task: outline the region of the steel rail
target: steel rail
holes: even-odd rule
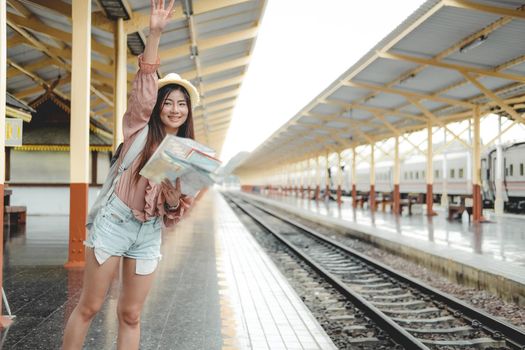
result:
[[[416,349],[429,350],[429,348],[399,325],[377,308],[357,293],[349,288],[337,277],[313,261],[299,248],[295,246],[280,234],[276,232],[259,217],[255,214],[250,212],[234,198],[228,198],[244,212],[256,221],[277,238],[295,254],[298,256],[342,294],[349,299],[352,303],[377,324],[377,326],[387,333],[394,341],[408,349]]]
[[[496,338],[504,336],[509,345],[517,349],[525,349],[525,330],[519,328],[504,321],[500,320],[481,310],[474,308],[466,303],[457,298],[432,287],[413,278],[396,271],[389,267],[357,251],[321,234],[310,228],[298,222],[272,210],[253,203],[253,200],[242,199],[253,205],[259,209],[302,230],[324,242],[330,244],[359,259],[382,272],[387,274],[399,281],[408,285],[430,296],[454,310],[459,312],[464,318],[475,324],[479,324]]]

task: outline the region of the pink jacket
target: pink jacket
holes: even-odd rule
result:
[[[172,212],[166,211],[164,207],[165,199],[160,186],[143,177],[139,179],[136,184],[133,180],[133,175],[140,163],[140,155],[123,174],[115,187],[115,193],[126,205],[132,209],[134,215],[138,220],[143,222],[158,216],[163,217],[163,222],[166,227],[171,227],[180,220],[184,213],[193,204],[193,198],[182,194],[178,209]],[[156,102],[158,89],[158,81],[156,70],[159,65],[159,58],[155,64],[145,63],[139,55],[139,70],[134,79],[130,96],[128,101],[127,110],[123,118],[123,126],[124,142],[120,159],[122,159],[140,130],[147,125]]]

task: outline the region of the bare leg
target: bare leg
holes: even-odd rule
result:
[[[117,349],[128,350],[139,349],[140,335],[140,316],[144,302],[151,288],[155,273],[147,275],[139,275],[135,274],[136,260],[129,258],[123,258],[122,283],[117,309],[119,325],[117,345]]]
[[[92,320],[104,302],[107,291],[110,285],[120,261],[120,257],[110,257],[104,264],[99,265],[96,259],[92,248],[86,247],[86,262],[83,279],[83,286],[79,302],[73,311],[68,321],[64,332],[63,345],[64,350],[82,349],[83,343],[90,324]]]

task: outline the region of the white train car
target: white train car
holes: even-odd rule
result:
[[[525,213],[525,142],[519,142],[502,147],[503,163],[503,195],[505,210],[510,212],[521,213]],[[482,159],[482,169],[483,191],[485,206],[492,206],[494,202],[495,196],[496,165],[498,162],[496,148],[492,148]]]

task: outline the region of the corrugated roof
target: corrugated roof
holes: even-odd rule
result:
[[[185,17],[181,2],[176,2],[174,19],[163,34],[159,49],[161,58],[160,75],[176,72],[196,85],[202,96],[202,104],[194,111],[196,139],[216,149],[220,153],[231,118],[232,113],[255,43],[258,28],[267,0],[190,0],[194,13]],[[15,96],[28,101],[42,93],[44,89],[38,89],[39,85],[50,85],[60,75],[66,78],[57,86],[60,93],[68,95],[70,91],[69,79],[71,48],[71,6],[69,1],[26,0],[8,4],[8,65],[7,90]],[[106,101],[92,97],[92,118],[105,125],[108,130],[112,128],[112,108],[106,103],[113,100],[113,34],[114,22],[106,17],[94,0],[92,6],[92,86]],[[149,1],[137,0],[128,0],[132,20],[125,21],[125,28],[128,34],[139,32],[142,37],[146,37],[149,14]],[[137,68],[136,58],[128,54],[128,82]],[[16,68],[18,64],[26,73]],[[27,74],[33,75],[28,79]]]
[[[258,147],[238,167],[236,172],[265,170],[280,163],[298,161],[331,151],[341,151],[348,148],[379,141],[401,134],[426,128],[429,124],[438,125],[471,117],[474,108],[479,108],[482,114],[493,112],[504,114],[524,123],[523,108],[517,105],[525,103],[525,46],[522,41],[525,30],[525,1],[467,0],[429,0],[353,65]]]

